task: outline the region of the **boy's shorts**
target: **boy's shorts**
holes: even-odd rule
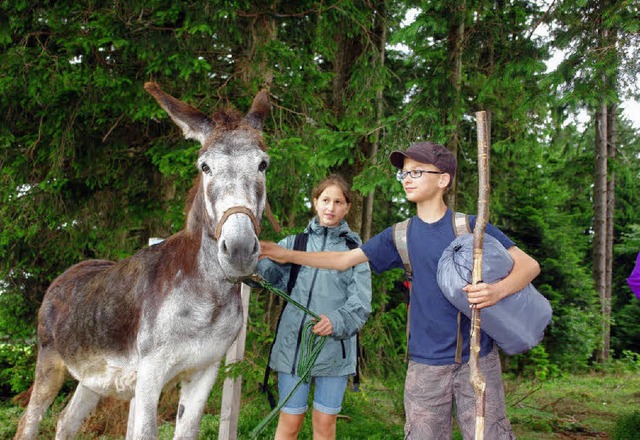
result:
[[[313,405],[314,409],[326,414],[335,415],[340,412],[343,399],[349,376],[318,376],[311,379],[315,383],[315,387]],[[308,397],[311,383],[306,383],[302,382],[281,410],[284,413],[296,415],[305,413],[308,408]],[[298,376],[287,373],[278,372],[278,379],[279,401],[283,401],[300,380]]]
[[[450,440],[452,436],[452,418],[454,403],[456,418],[464,439],[473,439],[475,435],[475,399],[474,390],[469,380],[469,363],[433,366],[410,361],[406,377],[404,402],[406,415],[405,432],[405,439],[427,439],[434,440],[443,439]],[[515,439],[510,423],[507,417],[501,368],[498,351],[495,346],[490,353],[479,359],[480,369],[486,381],[485,402],[485,423],[484,438],[494,440]]]

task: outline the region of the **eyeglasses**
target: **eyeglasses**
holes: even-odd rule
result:
[[[412,170],[408,171],[399,171],[396,173],[396,177],[398,181],[403,181],[408,175],[413,179],[419,178],[421,177],[423,173],[432,174],[444,174],[446,173],[440,171],[426,170]]]

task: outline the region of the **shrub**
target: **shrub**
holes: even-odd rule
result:
[[[612,440],[630,440],[637,439],[640,431],[640,411],[636,410],[636,411],[618,416],[612,434]]]

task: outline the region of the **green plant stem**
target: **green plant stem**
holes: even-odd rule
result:
[[[308,383],[311,377],[311,371],[326,341],[326,337],[317,335],[312,332],[311,327],[316,323],[313,321],[307,321],[303,327],[299,361],[297,366],[296,373],[300,378],[298,382],[285,398],[254,428],[250,435],[251,438],[256,438],[264,429],[276,416],[302,383]],[[264,289],[279,296],[293,305],[311,316],[317,320],[321,317],[290,297],[287,293],[275,287],[258,275],[254,274],[248,279],[243,281],[247,285]]]

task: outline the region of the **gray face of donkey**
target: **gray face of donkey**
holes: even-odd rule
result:
[[[216,113],[210,118],[194,108],[166,94],[154,83],[146,83],[145,88],[158,102],[180,128],[187,139],[195,139],[202,145],[197,162],[200,173],[198,183],[201,187],[193,197],[203,197],[200,204],[206,212],[192,213],[187,220],[187,229],[200,229],[207,235],[202,239],[217,239],[217,256],[218,262],[227,279],[234,281],[253,274],[260,251],[257,235],[266,204],[266,180],[265,171],[269,162],[261,132],[263,123],[270,110],[267,92],[261,92],[255,97],[251,108],[244,118],[236,120],[223,113]],[[199,228],[193,222],[202,222]]]

